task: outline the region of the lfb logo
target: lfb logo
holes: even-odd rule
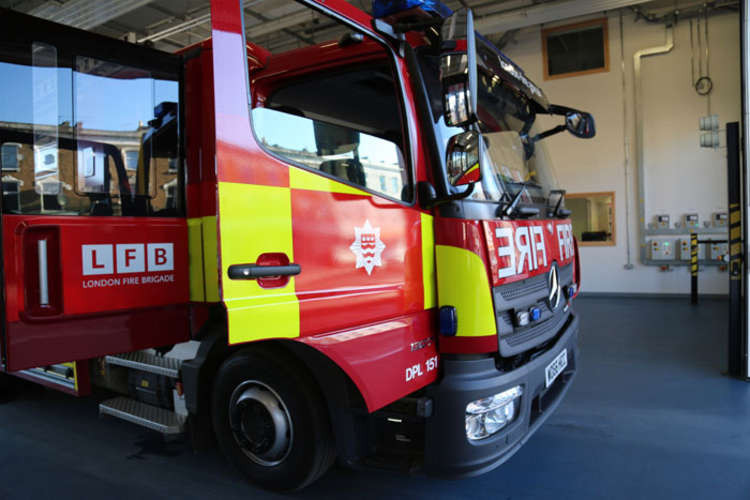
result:
[[[101,275],[169,271],[174,271],[173,243],[149,243],[147,244],[118,244],[82,245],[82,261],[83,275]]]
[[[349,248],[356,255],[356,263],[355,270],[364,267],[369,276],[375,266],[382,266],[382,252],[386,247],[380,238],[380,228],[373,228],[369,221],[370,220],[366,220],[363,226],[354,228],[355,234],[355,240]]]

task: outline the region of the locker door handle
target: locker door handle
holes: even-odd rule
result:
[[[292,263],[287,265],[269,265],[245,264],[231,265],[228,269],[228,274],[230,279],[241,280],[250,280],[275,276],[294,276],[300,274],[302,268],[297,264]]]
[[[48,270],[47,247],[47,239],[39,239],[37,242],[38,264],[39,296],[39,306],[49,306],[49,291]]]
[[[63,287],[60,257],[60,234],[59,227],[52,225],[28,225],[21,231],[19,249],[21,253],[23,262],[23,269],[22,287],[24,291],[24,305],[21,313],[26,319],[49,318],[63,314]]]

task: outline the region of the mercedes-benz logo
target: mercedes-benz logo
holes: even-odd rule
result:
[[[547,301],[551,310],[555,310],[559,304],[561,296],[561,290],[558,272],[558,267],[556,263],[553,263],[548,274],[548,285],[549,289]]]

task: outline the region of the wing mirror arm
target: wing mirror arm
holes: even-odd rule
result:
[[[467,198],[473,194],[474,188],[476,182],[467,185],[468,187],[464,192],[442,197],[438,197],[434,188],[430,182],[426,181],[420,181],[417,185],[419,204],[424,209],[430,209],[443,204]]]
[[[563,131],[567,130],[567,125],[559,125],[544,132],[538,134],[530,140],[534,143],[545,138]]]

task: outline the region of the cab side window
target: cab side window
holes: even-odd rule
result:
[[[253,125],[258,139],[267,150],[299,166],[318,171],[346,182],[394,199],[410,202],[413,198],[407,164],[403,152],[405,147],[397,85],[387,62],[373,63],[336,72],[308,75],[291,82],[270,82],[273,88],[265,98],[264,107],[257,107],[252,111]]]
[[[0,79],[5,87],[0,97],[0,134],[3,199],[3,212],[11,214],[91,215],[100,216],[179,216],[172,185],[179,173],[169,167],[179,155],[178,101],[178,80],[154,75],[149,71],[79,54],[46,42],[11,44],[0,58]]]

